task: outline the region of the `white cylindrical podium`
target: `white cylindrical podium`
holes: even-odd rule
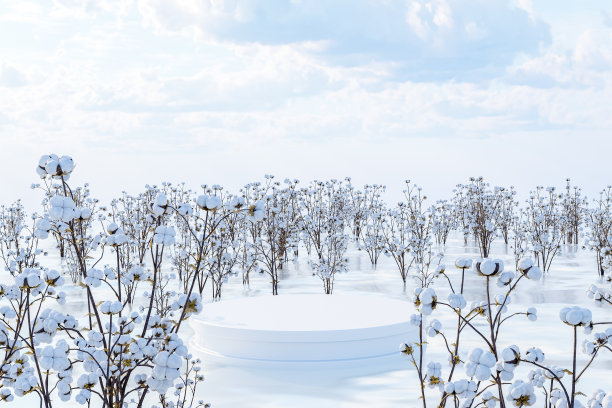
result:
[[[414,306],[409,302],[375,296],[359,295],[281,295],[234,299],[206,305],[202,313],[190,319],[194,332],[194,337],[190,343],[207,356],[235,361],[298,362],[327,362],[356,360],[381,357],[398,353],[399,343],[418,340],[417,330],[408,323]]]

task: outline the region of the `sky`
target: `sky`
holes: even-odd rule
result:
[[[472,176],[483,176],[493,185],[514,185],[524,194],[538,185],[563,186],[568,176],[591,197],[612,181],[609,176],[612,141],[612,4],[606,0],[129,0],[65,0],[43,1],[0,0],[0,162],[1,204],[20,198],[37,204],[41,196],[29,187],[38,181],[35,170],[40,155],[51,153],[72,155],[76,163],[74,183],[90,182],[93,195],[107,201],[124,190],[135,194],[148,184],[184,181],[194,189],[203,184],[221,184],[234,191],[247,182],[263,179],[264,174],[303,180],[352,177],[355,184],[375,183],[388,185],[388,201],[399,199],[405,178],[419,184],[432,199],[450,197],[452,188]]]

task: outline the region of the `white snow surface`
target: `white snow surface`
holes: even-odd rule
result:
[[[383,357],[349,361],[298,363],[255,362],[251,364],[236,364],[232,360],[215,359],[191,346],[190,352],[204,360],[203,369],[206,378],[195,397],[210,402],[214,408],[280,407],[311,408],[412,407],[421,405],[418,379],[412,363],[399,353]],[[535,323],[522,316],[511,319],[501,333],[499,343],[503,347],[515,344],[523,351],[532,346],[539,347],[545,352],[547,364],[571,368],[571,351],[572,329],[559,320],[559,312],[563,307],[576,305],[592,309],[594,321],[612,321],[612,307],[595,304],[585,295],[589,284],[605,285],[597,277],[595,255],[576,246],[563,246],[561,253],[553,262],[551,270],[538,282],[523,280],[520,290],[513,294],[509,312],[524,312],[530,307],[536,307],[538,317]],[[392,259],[382,256],[377,267],[372,267],[366,254],[351,246],[348,255],[350,259],[349,272],[338,276],[331,297],[346,295],[365,299],[382,298],[398,300],[404,307],[390,316],[373,306],[364,313],[363,325],[389,322],[402,314],[407,320],[415,311],[411,301],[417,281],[410,279],[404,287]],[[279,293],[284,296],[323,294],[322,282],[312,274],[304,254],[300,254],[300,261],[282,270]],[[588,397],[581,397],[584,404],[593,391],[601,389],[612,393],[612,354],[603,352],[595,361],[577,388]],[[243,285],[241,276],[233,277],[223,287],[222,302],[268,295],[272,292],[267,275],[253,274],[249,288]],[[456,282],[461,272],[453,266],[458,257],[478,257],[478,249],[471,239],[465,246],[461,235],[450,236],[446,247],[438,248],[444,252],[447,274]],[[85,316],[87,303],[82,288],[66,285],[67,304],[58,308],[64,312]],[[447,355],[440,337],[428,338],[426,362],[434,361],[442,363],[442,377],[448,376]],[[485,287],[483,277],[467,272],[465,296],[467,301],[480,300]],[[491,249],[491,257],[503,259],[507,270],[513,270],[514,258],[510,248],[497,238]],[[439,319],[445,329],[452,330],[457,318],[449,312],[436,309],[427,319]],[[460,355],[465,358],[473,347],[483,347],[482,340],[468,332],[461,344]],[[6,406],[15,407],[38,406],[38,400],[32,396],[16,399]],[[259,323],[274,330],[274,311],[263,311],[257,316]],[[439,279],[434,286],[439,299],[446,299],[449,292],[444,281]],[[215,310],[218,304],[211,304],[209,288],[206,289],[203,317]],[[525,379],[531,367],[521,364],[515,370],[515,379]],[[182,327],[182,337],[190,342],[196,335],[189,324]],[[434,407],[439,398],[438,391],[427,389],[429,404]],[[579,351],[578,368],[586,364],[588,357]],[[309,309],[300,311],[305,315],[322,307],[314,302]],[[327,308],[322,311],[338,316],[346,312]],[[537,406],[543,405],[543,395],[536,389]],[[56,406],[81,406],[74,402],[62,403],[58,400]],[[46,258],[46,265],[53,267],[53,258]],[[495,295],[504,291],[492,284]],[[462,367],[455,379],[464,378]],[[580,329],[579,343],[586,337]],[[289,322],[298,331],[297,322]],[[235,319],[246,318],[246,314]]]

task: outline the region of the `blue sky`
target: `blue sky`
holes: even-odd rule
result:
[[[608,1],[496,0],[198,0],[56,0],[52,2],[0,1],[0,169],[6,192],[3,202],[29,195],[28,186],[37,179],[33,170],[39,156],[46,153],[71,154],[77,163],[76,181],[90,181],[95,194],[106,200],[124,189],[136,193],[146,182],[185,181],[192,186],[218,183],[234,188],[269,173],[304,180],[351,176],[358,184],[376,182],[389,185],[392,199],[398,196],[403,179],[413,179],[434,197],[448,196],[453,186],[471,175],[483,175],[494,184],[515,185],[524,192],[538,185],[560,185],[570,176],[591,195],[609,183],[608,165],[612,142],[609,133],[612,122],[612,6]]]

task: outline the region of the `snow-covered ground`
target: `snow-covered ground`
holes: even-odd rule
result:
[[[202,398],[212,403],[215,408],[240,407],[403,407],[420,405],[418,378],[409,361],[398,352],[396,357],[345,363],[307,364],[258,364],[240,365],[218,361],[205,362],[206,380],[199,393]],[[510,320],[500,339],[503,346],[515,344],[524,349],[534,346],[542,348],[546,355],[547,363],[571,368],[571,329],[559,320],[559,310],[566,305],[580,305],[592,309],[595,320],[612,321],[612,307],[600,307],[587,297],[585,291],[590,284],[598,282],[595,266],[594,254],[568,245],[555,260],[549,273],[539,282],[522,282],[522,288],[513,295],[510,311],[524,311],[532,305],[538,309],[538,321],[532,322],[522,315]],[[349,272],[338,277],[333,294],[385,295],[390,298],[410,300],[416,282],[409,282],[405,290],[392,259],[381,257],[377,269],[372,268],[366,253],[353,250],[350,254],[351,266]],[[312,276],[307,264],[301,262],[290,266],[283,276],[279,289],[280,294],[322,293],[322,286],[318,278]],[[580,390],[588,395],[598,388],[612,391],[612,355],[608,352],[596,360],[580,384]],[[448,276],[457,277],[460,271],[453,266],[457,257],[478,257],[478,249],[471,243],[465,246],[461,237],[451,236],[444,250]],[[250,289],[243,288],[239,277],[229,281],[224,288],[223,299],[269,294],[270,290],[266,276],[252,278]],[[479,298],[484,288],[484,280],[480,277],[468,274],[466,285],[466,300],[470,301]],[[447,356],[438,337],[430,340],[427,359],[443,362],[443,375]],[[514,265],[513,254],[501,241],[495,241],[490,255],[505,260],[507,270]],[[436,309],[431,317],[439,320],[451,330],[457,318],[446,311]],[[474,346],[483,346],[477,337],[468,335],[463,342],[462,353],[466,354]],[[519,367],[514,378],[523,378],[532,367]],[[443,281],[436,283],[440,298],[446,298]],[[406,302],[406,316],[414,313],[413,304]],[[428,390],[433,405],[439,394],[434,390]],[[587,361],[583,354],[579,359],[579,367]],[[538,394],[538,407],[544,397]]]
[[[416,373],[410,362],[399,353],[389,357],[330,363],[254,363],[242,364],[221,359],[211,359],[192,348],[192,352],[204,360],[203,368],[206,380],[198,391],[197,398],[210,402],[214,408],[259,407],[395,407],[418,406],[420,390]],[[586,288],[593,283],[600,283],[595,270],[594,254],[573,246],[566,246],[554,261],[551,269],[540,282],[525,281],[513,296],[509,311],[524,311],[532,305],[538,309],[538,320],[534,323],[522,315],[509,321],[500,338],[501,346],[516,344],[523,350],[533,346],[540,347],[546,354],[546,363],[567,367],[571,367],[571,328],[561,322],[558,315],[561,308],[567,305],[580,305],[592,309],[595,321],[612,321],[612,308],[596,304],[586,296]],[[333,296],[343,294],[366,296],[381,296],[404,301],[406,317],[415,312],[411,299],[417,282],[412,280],[404,287],[392,259],[382,256],[376,269],[372,268],[366,253],[353,248],[349,251],[350,271],[337,277]],[[304,257],[300,255],[300,262],[291,264],[282,274],[279,290],[279,294],[323,294],[322,282],[313,275]],[[587,395],[599,388],[612,392],[612,354],[604,352],[595,362],[581,381],[579,389]],[[266,295],[272,291],[266,275],[252,275],[250,287],[244,287],[240,276],[230,278],[223,288],[223,300]],[[453,266],[457,257],[478,257],[478,250],[471,241],[465,246],[462,237],[452,234],[445,248],[438,248],[446,254],[442,262],[447,265],[447,273],[452,279],[458,277],[460,272]],[[79,316],[85,314],[86,303],[80,287],[66,288],[68,299],[63,311]],[[429,340],[426,360],[443,362],[443,377],[448,373],[445,366],[447,355],[439,337]],[[465,292],[468,302],[479,299],[484,289],[484,279],[468,272]],[[504,260],[507,270],[514,266],[512,251],[499,240],[493,243],[491,256]],[[443,309],[436,309],[430,318],[436,318],[452,331],[457,317]],[[482,342],[467,330],[468,334],[462,342],[461,354],[465,355],[475,346],[483,346]],[[38,402],[31,397],[17,399],[8,405],[26,407]],[[439,298],[446,298],[448,290],[442,280],[435,282]],[[514,378],[525,378],[531,367],[519,365]],[[193,340],[195,334],[190,325],[184,325],[184,338]],[[439,395],[436,390],[427,389],[433,407]],[[579,367],[586,363],[586,356],[579,355]],[[544,398],[536,391],[538,407]],[[456,379],[463,378],[463,368]],[[208,290],[205,296],[210,303],[210,294]],[[68,406],[78,406],[73,401]],[[495,291],[502,291],[493,285]]]

